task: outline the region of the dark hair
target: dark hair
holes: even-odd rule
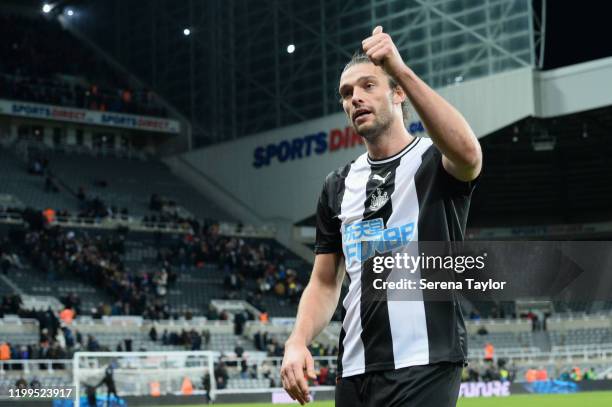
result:
[[[355,52],[349,61],[342,70],[342,74],[349,68],[355,65],[366,63],[372,64],[372,62],[367,55],[361,52]],[[409,106],[409,102],[408,97],[401,103],[403,120],[405,125],[408,125],[410,115]],[[389,87],[394,90],[396,87],[400,86],[394,78],[389,75],[385,73],[388,79]]]

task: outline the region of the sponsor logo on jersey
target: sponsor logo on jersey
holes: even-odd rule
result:
[[[414,236],[415,223],[412,222],[397,226],[385,228],[382,218],[368,220],[355,222],[343,227],[342,233],[343,249],[347,264],[353,261],[362,262],[372,257],[377,253],[383,253],[392,251],[409,243]]]

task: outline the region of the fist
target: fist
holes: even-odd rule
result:
[[[380,66],[390,75],[394,77],[398,74],[405,65],[392,39],[389,34],[383,32],[383,28],[381,26],[377,26],[373,31],[371,36],[362,41],[362,47],[364,52],[375,65]]]

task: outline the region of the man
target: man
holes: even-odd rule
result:
[[[100,382],[95,387],[99,387],[104,384],[107,389],[107,406],[110,406],[110,400],[111,393],[117,401],[119,398],[116,388],[114,378],[114,371],[113,362],[106,367],[104,376]]]
[[[443,407],[456,405],[462,368],[467,356],[465,328],[459,305],[456,301],[375,301],[365,295],[374,275],[364,267],[369,263],[354,255],[351,244],[368,231],[383,232],[392,228],[409,231],[411,242],[463,240],[471,194],[481,169],[482,153],[477,139],[461,114],[416,76],[403,61],[390,37],[379,25],[362,44],[365,55],[357,55],[347,64],[340,78],[339,91],[343,108],[356,132],[364,139],[367,152],[351,163],[327,176],[317,207],[316,257],[310,281],[302,296],[294,329],[286,343],[281,375],[283,386],[289,394],[303,405],[309,401],[308,387],[304,372],[311,379],[315,379],[314,364],[307,347],[331,319],[337,305],[345,272],[349,281],[348,292],[343,300],[343,317],[336,384],[336,406],[428,406]],[[414,138],[405,128],[403,108],[409,100],[417,112],[431,138]],[[346,271],[338,270],[342,262]]]

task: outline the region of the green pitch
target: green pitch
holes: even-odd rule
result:
[[[612,406],[612,392],[588,392],[588,393],[553,395],[519,395],[502,398],[493,398],[461,399],[458,404],[458,407],[489,407],[493,405],[496,407],[580,407],[584,406],[593,407],[608,407]],[[271,406],[271,403],[254,403],[250,404],[217,404],[221,407],[258,407]],[[307,406],[316,407],[334,407],[334,401],[327,402],[318,402],[306,404]],[[299,406],[299,404],[292,404],[274,405],[279,407],[284,406]],[[184,406],[172,406],[175,407],[186,407]],[[205,407],[205,405],[201,405],[200,407]]]

